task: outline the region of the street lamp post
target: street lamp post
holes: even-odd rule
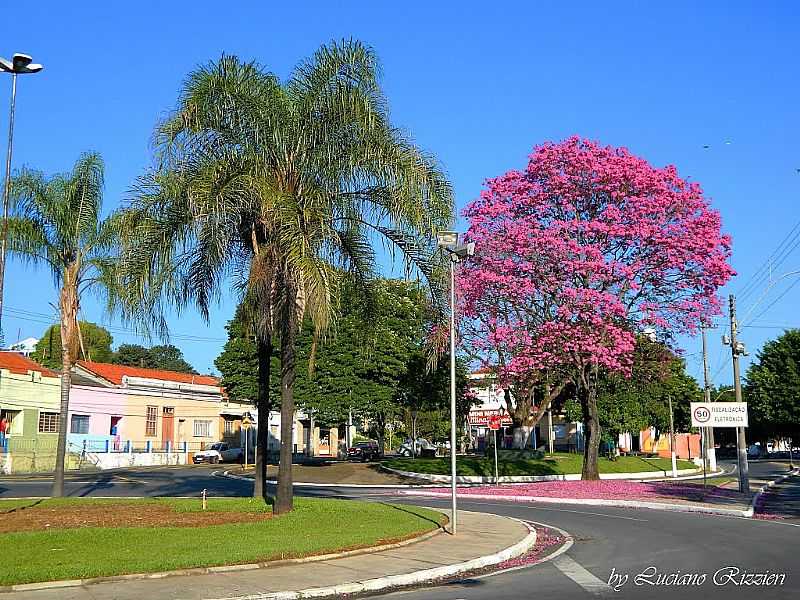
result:
[[[30,56],[23,54],[14,54],[11,61],[0,57],[0,71],[12,74],[12,87],[10,109],[7,155],[5,169],[5,177],[3,193],[3,223],[0,235],[0,343],[4,343],[3,336],[2,319],[4,288],[4,281],[8,231],[8,220],[12,153],[17,75],[35,73],[43,69],[42,65],[33,63]]]
[[[451,432],[450,439],[451,473],[451,534],[455,535],[457,531],[457,509],[456,442],[457,434],[456,401],[455,316],[456,307],[455,300],[455,265],[463,258],[474,254],[475,243],[459,244],[459,233],[450,231],[442,231],[437,236],[438,246],[449,253],[450,259],[450,391]]]

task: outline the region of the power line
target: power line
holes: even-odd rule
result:
[[[773,252],[744,285],[737,294],[737,299],[741,301],[753,294],[764,282],[768,281],[774,269],[778,268],[800,244],[800,221],[798,221]]]
[[[800,282],[800,279],[797,279],[786,289],[776,298],[762,311],[753,319],[749,322],[751,323],[756,320],[762,316],[779,301]]]
[[[10,315],[19,320],[48,325],[57,324],[59,320],[57,317],[10,307],[6,307],[6,312]],[[185,341],[216,343],[228,341],[224,338],[207,337],[181,333],[170,334],[170,339]],[[112,333],[116,333],[122,335],[128,335],[142,339],[149,339],[149,336],[132,330],[114,326],[104,326]]]

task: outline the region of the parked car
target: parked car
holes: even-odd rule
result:
[[[377,442],[371,440],[369,441],[359,442],[355,443],[353,447],[348,448],[347,453],[348,460],[359,460],[365,462],[379,458],[383,455]]]
[[[412,440],[408,439],[401,445],[397,452],[399,456],[411,457],[413,455],[420,457],[435,457],[437,453],[437,446],[424,438],[417,438],[415,446],[412,446]]]
[[[231,448],[229,444],[224,442],[218,442],[205,449],[193,454],[193,460],[194,464],[205,463],[216,464],[222,462],[241,462],[243,459],[243,448]]]

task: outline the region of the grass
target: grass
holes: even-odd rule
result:
[[[255,562],[305,556],[358,548],[404,539],[435,529],[443,520],[441,513],[421,508],[342,500],[295,498],[294,511],[259,522],[184,528],[172,527],[167,523],[159,527],[91,527],[8,533],[3,534],[3,559],[0,563],[0,585],[160,571],[196,567]],[[200,501],[192,499],[59,499],[39,501],[0,500],[0,513],[6,519],[13,519],[14,509],[32,510],[45,509],[67,511],[77,504],[123,504],[119,510],[135,510],[135,504],[168,503],[175,511],[199,511]],[[272,510],[262,502],[249,499],[227,499],[211,498],[209,502],[209,510],[259,512]]]
[[[540,458],[531,458],[515,457],[513,452],[506,452],[498,460],[498,468],[500,476],[552,475],[580,473],[582,466],[582,454],[558,453]],[[601,473],[632,473],[671,470],[671,459],[657,458],[647,458],[632,456],[622,456],[613,461],[603,457],[599,458],[599,469]],[[388,459],[382,463],[390,468],[406,471],[429,474],[450,474],[450,458],[419,458],[415,459],[403,458]],[[494,457],[459,457],[457,463],[457,474],[464,476],[494,476]],[[678,469],[696,468],[694,464],[688,461],[678,460]]]

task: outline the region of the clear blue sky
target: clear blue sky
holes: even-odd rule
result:
[[[572,2],[221,2],[188,1],[131,3],[46,1],[27,3],[22,12],[0,21],[0,56],[24,51],[46,65],[43,73],[19,79],[14,167],[26,165],[51,173],[69,169],[81,151],[98,150],[107,162],[106,211],[114,209],[150,160],[150,136],[156,121],[174,106],[181,81],[197,64],[216,59],[223,52],[256,59],[284,77],[298,61],[332,38],[356,37],[374,46],[383,62],[385,85],[395,123],[411,132],[419,144],[438,155],[453,180],[459,209],[478,194],[485,179],[522,165],[534,144],[578,134],[628,148],[659,166],[673,162],[682,174],[702,183],[734,239],[734,266],[741,275],[723,292],[739,291],[800,217],[797,205],[800,184],[798,59],[800,55],[800,9],[795,2]],[[34,273],[13,262],[8,269],[6,306],[28,313],[5,314],[6,339],[40,335],[46,325],[56,295],[46,272]],[[226,297],[207,326],[190,310],[173,320],[174,341],[198,370],[209,371],[225,337],[223,326],[234,310],[234,301]],[[784,324],[798,326],[799,284],[758,319],[759,328],[744,328],[741,338],[755,351]],[[713,333],[710,365],[720,383],[731,382],[730,359]],[[6,133],[9,78],[0,78],[0,132]],[[690,372],[699,377],[699,340],[684,341]],[[85,302],[84,315],[87,320],[107,321],[92,300]],[[799,277],[770,291],[755,317]],[[800,269],[799,248],[775,272]],[[115,329],[115,344],[137,339]],[[759,293],[752,293],[740,307],[745,312]]]

